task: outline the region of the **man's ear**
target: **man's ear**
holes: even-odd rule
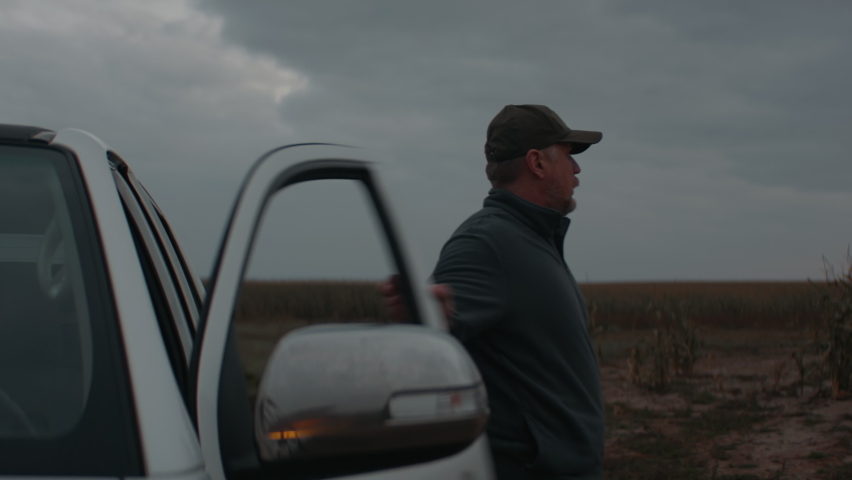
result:
[[[547,166],[545,160],[545,154],[540,150],[532,149],[527,152],[525,159],[526,166],[533,176],[539,179],[545,178]]]

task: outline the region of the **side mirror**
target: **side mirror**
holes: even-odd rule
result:
[[[480,375],[463,347],[448,334],[419,326],[407,325],[349,325],[313,326],[294,331],[280,341],[272,354],[260,383],[255,412],[255,434],[262,459],[268,462],[290,459],[314,460],[393,453],[418,453],[441,452],[440,456],[451,454],[468,446],[483,432],[488,416],[487,397]]]

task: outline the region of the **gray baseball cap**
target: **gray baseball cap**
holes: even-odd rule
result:
[[[500,162],[521,156],[531,149],[542,149],[557,143],[568,143],[572,144],[571,155],[580,154],[593,144],[599,143],[602,137],[602,132],[570,129],[553,110],[543,105],[507,105],[493,118],[488,127],[485,154],[488,162]]]

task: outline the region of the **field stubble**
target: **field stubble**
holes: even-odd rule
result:
[[[852,402],[837,402],[827,398],[824,372],[816,368],[818,355],[809,350],[820,330],[823,312],[820,289],[806,282],[661,283],[581,284],[595,319],[594,341],[599,352],[607,418],[606,478],[728,478],[820,478],[831,479],[852,478]],[[318,323],[341,322],[384,322],[388,320],[375,282],[245,282],[236,312],[235,330],[250,389],[254,392],[267,358],[280,337],[297,327]],[[654,392],[630,383],[628,361],[631,351],[659,325],[659,305],[677,305],[696,327],[702,341],[693,370],[688,375],[674,376],[664,389]]]

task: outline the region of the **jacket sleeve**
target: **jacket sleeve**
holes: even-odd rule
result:
[[[506,302],[504,273],[500,267],[499,257],[493,248],[484,238],[473,235],[459,235],[450,239],[441,252],[433,277],[435,283],[449,284],[454,305],[454,310],[450,330],[462,343],[482,333],[496,324],[506,316]]]

